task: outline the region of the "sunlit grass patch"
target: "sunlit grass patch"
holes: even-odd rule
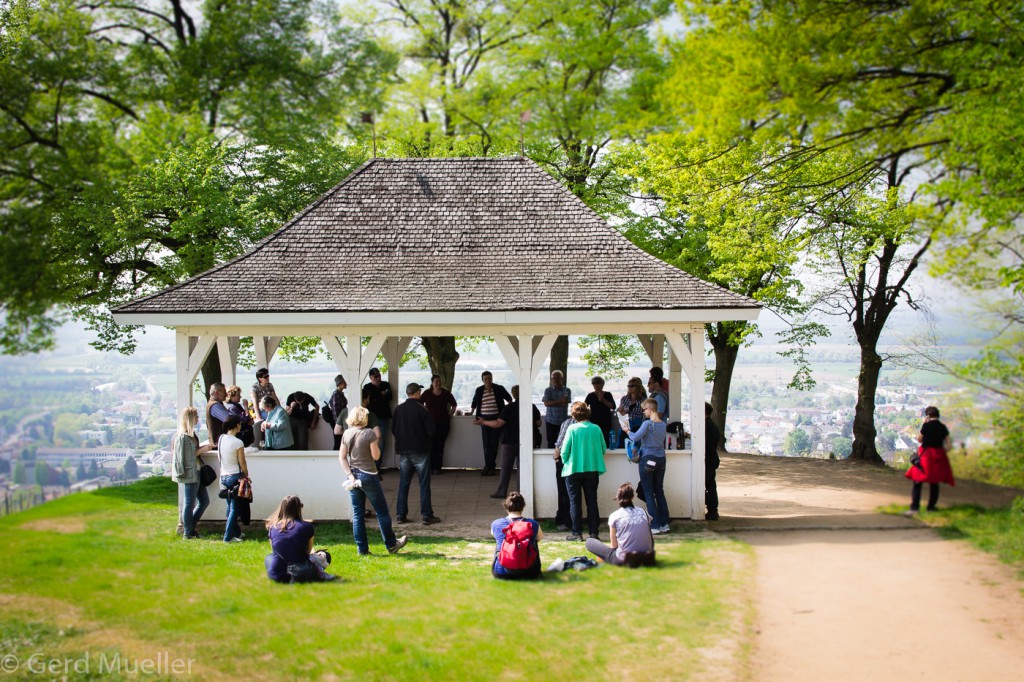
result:
[[[629,678],[642,664],[645,679],[731,679],[746,666],[753,556],[745,545],[712,536],[675,536],[658,542],[659,567],[633,570],[610,567],[545,575],[543,581],[512,583],[493,580],[488,570],[494,547],[483,526],[479,538],[412,536],[405,550],[392,557],[371,533],[372,556],[358,558],[348,523],[317,524],[317,545],[330,549],[340,582],[291,586],[270,583],[262,564],[270,548],[258,522],[248,529],[246,541],[228,546],[215,531],[194,542],[175,537],[176,489],[167,479],[149,479],[135,485],[68,497],[0,521],[0,554],[6,557],[0,592],[25,603],[49,603],[45,612],[33,615],[43,637],[65,607],[89,647],[103,647],[105,633],[121,633],[105,645],[137,655],[167,649],[197,660],[205,678],[294,679],[551,679],[584,676],[589,679]],[[541,551],[543,564],[584,551],[579,544],[543,541]],[[53,640],[43,638],[40,646],[55,647]]]

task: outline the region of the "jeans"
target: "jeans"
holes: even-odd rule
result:
[[[570,503],[567,483],[567,479],[563,478],[562,473],[564,464],[560,459],[555,461],[556,475],[556,487],[558,502],[555,519],[557,525],[571,526]]]
[[[597,537],[600,520],[597,491],[599,482],[599,473],[594,471],[571,474],[565,479],[567,483],[573,534],[582,535],[582,502],[585,497],[587,509],[588,530],[591,537]]]
[[[481,430],[484,454],[484,466],[485,470],[490,471],[496,470],[497,457],[500,441],[500,434],[502,430],[485,426],[481,426]],[[493,420],[498,418],[498,415],[482,415],[481,418],[485,420]]]
[[[208,489],[197,482],[190,484],[178,483],[183,492],[182,513],[182,520],[185,537],[195,537],[195,527],[201,519],[202,515],[210,503]]]
[[[359,554],[368,554],[369,550],[364,515],[364,506],[367,499],[372,505],[379,525],[382,538],[387,548],[396,546],[397,540],[392,527],[392,523],[384,493],[376,473],[353,469],[353,473],[360,482],[361,487],[354,487],[350,492],[352,507],[352,520],[354,537]]]
[[[433,472],[438,473],[442,470],[445,444],[450,431],[450,421],[435,422],[435,432],[432,443],[430,455],[431,461],[431,465]]]
[[[227,514],[224,538],[225,543],[231,541],[233,538],[241,536],[241,530],[238,521],[238,513],[236,501],[234,497],[229,495],[226,501],[227,507]],[[221,476],[221,483],[222,487],[233,488],[242,476],[240,473]]]
[[[666,470],[666,458],[646,455],[641,458],[639,465],[640,480],[644,488],[648,512],[652,518],[652,528],[660,528],[669,525],[669,514],[664,489],[664,482]],[[648,466],[649,461],[654,466]]]
[[[433,516],[430,481],[431,471],[431,465],[429,453],[404,453],[399,455],[400,475],[396,512],[399,517],[407,517],[408,509],[408,494],[414,470],[418,476],[420,491],[420,503],[421,515],[425,519]]]

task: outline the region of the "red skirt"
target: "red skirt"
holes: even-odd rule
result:
[[[920,466],[914,465],[909,468],[905,475],[916,483],[946,483],[955,487],[953,474],[945,449],[933,447],[926,448],[920,447],[918,453],[921,459]]]

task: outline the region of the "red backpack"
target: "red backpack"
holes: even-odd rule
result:
[[[504,530],[504,539],[498,554],[499,564],[508,571],[519,571],[528,569],[538,562],[539,556],[533,523],[525,519],[515,519]]]

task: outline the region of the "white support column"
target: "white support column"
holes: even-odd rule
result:
[[[392,388],[392,396],[391,407],[393,412],[398,402],[405,401],[405,392],[401,382],[400,373],[401,359],[411,342],[413,337],[387,337],[383,349],[383,356],[388,366],[387,379]],[[382,452],[382,460],[389,455],[386,465],[395,467],[399,465],[394,448],[394,439],[389,437],[387,441],[387,453]]]
[[[324,335],[320,337],[323,345],[330,355],[338,370],[342,374],[346,376],[347,381],[348,357],[346,351],[338,339],[338,338],[332,335]]]
[[[386,341],[386,336],[373,336],[365,349],[361,345],[361,338],[357,335],[348,335],[346,339],[346,345],[343,352],[345,356],[345,364],[342,372],[346,377],[348,384],[346,391],[350,409],[362,404],[362,386],[373,363]]]
[[[681,421],[682,417],[683,391],[682,393],[681,379],[683,375],[681,361],[674,351],[669,347],[669,373],[668,373],[670,384],[669,390],[670,410],[670,421]]]
[[[256,358],[257,369],[262,368],[269,368],[269,365],[278,348],[283,337],[279,336],[266,337],[260,336],[254,336],[253,341]]]
[[[217,338],[212,336],[190,337],[185,332],[177,331],[176,336],[176,365],[177,411],[180,415],[180,410],[184,407],[192,405],[192,392],[191,385],[198,374],[206,358],[216,343]]]
[[[237,385],[237,363],[239,343],[239,337],[217,337],[217,349],[221,370],[221,380],[226,386]]]
[[[532,382],[549,355],[558,335],[545,335],[535,342],[535,338],[530,336],[519,336],[517,345],[519,350],[517,361],[513,366],[517,372],[520,396],[519,401],[520,454],[519,461],[520,487],[522,491],[527,491],[525,514],[532,517],[534,513],[534,504],[536,497],[536,484],[534,479],[533,442],[533,415]]]
[[[674,354],[678,357],[690,382],[690,410],[691,418],[689,426],[692,442],[691,473],[691,519],[702,521],[705,517],[705,490],[704,486],[705,474],[704,443],[705,439],[704,418],[704,360],[703,327],[694,325],[684,341],[683,335],[678,333],[668,334],[666,338]]]

